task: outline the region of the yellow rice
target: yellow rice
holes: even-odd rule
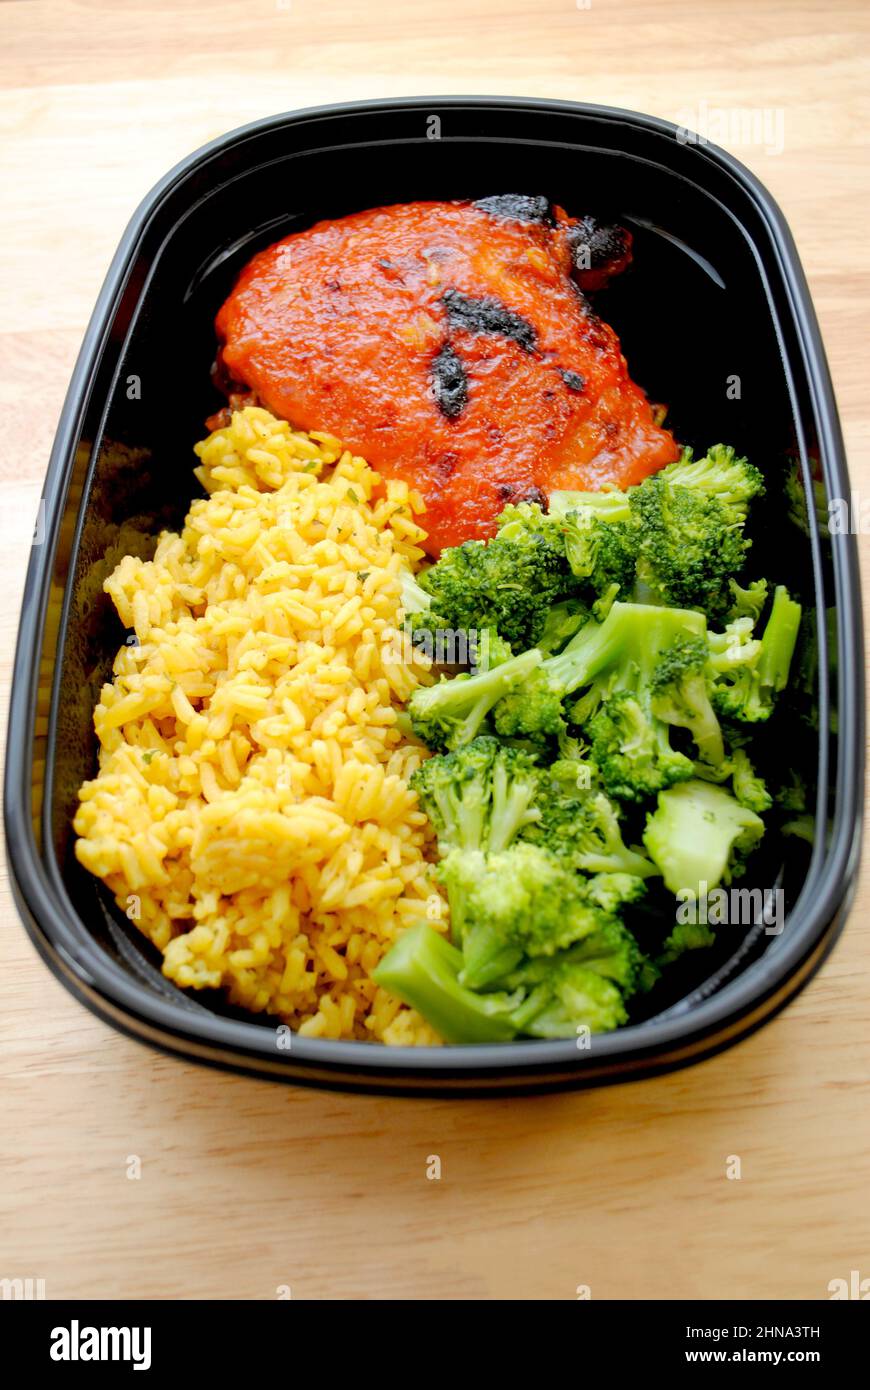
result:
[[[75,824],[78,860],[108,884],[121,908],[163,953],[163,973],[180,987],[223,987],[234,1004],[277,1015],[303,1035],[414,1044],[439,1041],[423,1019],[373,984],[371,972],[402,929],[424,916],[445,929],[431,871],[431,832],[407,780],[424,754],[396,730],[396,712],[425,673],[425,663],[407,652],[400,636],[400,570],[421,562],[420,497],[401,482],[387,482],[327,434],[298,432],[260,408],[246,408],[197,446],[197,476],[209,495],[193,502],[181,534],[162,532],[152,561],[126,556],[105,584],[123,624],[135,633],[116,655],[113,680],[104,686],[93,718],[100,745],[99,775],[82,786]]]

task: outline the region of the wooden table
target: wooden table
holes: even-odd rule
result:
[[[239,1079],[171,1061],[117,1035],[73,1001],[37,958],[19,922],[4,880],[0,905],[0,1162],[0,1277],[44,1277],[47,1296],[271,1298],[286,1284],[295,1297],[568,1298],[586,1284],[594,1297],[826,1298],[829,1280],[870,1271],[867,979],[870,888],[865,873],[845,937],[815,982],[781,1018],[735,1050],[685,1073],[614,1089],[536,1099],[460,1103],[347,1097]],[[30,2],[0,5],[3,243],[0,289],[0,400],[3,406],[0,676],[6,696],[31,521],[72,363],[107,264],[130,213],[154,181],[185,153],[229,128],[270,112],[333,100],[435,92],[532,94],[613,103],[678,119],[682,109],[765,107],[783,113],[784,149],[735,148],[782,202],[808,271],[839,398],[855,487],[870,487],[867,225],[870,221],[868,46],[870,13],[864,0],[591,0],[444,0],[437,5],[310,0],[188,3]],[[441,1156],[442,1180],[426,1180],[427,1156]],[[741,1156],[742,1179],[726,1178],[728,1155]],[[141,1158],[141,1179],[128,1179],[129,1155]]]

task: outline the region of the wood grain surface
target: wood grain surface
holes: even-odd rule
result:
[[[236,1078],[164,1058],[114,1033],[73,1001],[37,958],[17,918],[5,877],[0,887],[0,1277],[44,1278],[47,1296],[271,1298],[285,1285],[295,1298],[572,1298],[586,1284],[594,1297],[827,1298],[830,1279],[870,1274],[868,1051],[869,884],[865,872],[844,938],[822,973],[784,1015],[745,1044],[702,1066],[660,1079],[582,1094],[472,1102],[345,1097]],[[759,174],[786,211],[806,267],[834,375],[855,487],[870,488],[870,270],[868,264],[870,110],[867,0],[591,0],[443,0],[438,4],[304,0],[177,4],[8,0],[0,5],[0,174],[3,255],[0,270],[0,679],[5,707],[30,528],[68,376],[101,281],[127,218],[157,177],[197,145],[251,118],[308,104],[388,95],[485,92],[581,99],[630,107],[679,120],[681,111],[765,109],[782,114],[782,148],[723,140]],[[427,1158],[441,1157],[441,1181],[427,1180]],[[741,1157],[741,1179],[725,1176],[730,1155]],[[141,1159],[141,1178],[128,1178],[129,1155]]]

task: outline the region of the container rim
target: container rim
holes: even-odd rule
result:
[[[426,1089],[426,1083],[449,1078],[480,1090],[525,1076],[533,1087],[625,1079],[682,1066],[727,1047],[765,1022],[803,986],[832,948],[848,907],[860,852],[864,750],[863,634],[856,545],[852,536],[831,536],[839,648],[839,732],[835,808],[827,849],[816,855],[777,947],[685,1014],[652,1020],[593,1037],[591,1049],[581,1052],[573,1039],[427,1048],[389,1047],[373,1042],[310,1039],[294,1034],[289,1052],[277,1056],[274,1028],[187,1009],[180,1002],[147,993],[93,942],[72,906],[60,877],[43,859],[33,831],[30,781],[37,676],[54,545],[47,543],[32,551],[26,578],[12,680],[4,796],[4,814],[13,892],[30,936],[53,970],[91,1009],[126,1033],[185,1057],[288,1080],[369,1088]],[[614,107],[530,97],[446,95],[367,100],[304,108],[252,121],[205,144],[172,167],[141,201],[123,234],[92,314],[60,417],[45,484],[46,537],[55,538],[81,422],[112,317],[148,223],[172,189],[200,166],[253,137],[323,118],[418,110],[501,109],[580,116],[610,126],[633,127],[674,143],[681,128],[663,119]],[[849,496],[849,482],[833,391],[807,284],[783,213],[756,176],[729,153],[705,142],[692,145],[697,156],[725,171],[750,198],[765,225],[796,327],[828,496]]]

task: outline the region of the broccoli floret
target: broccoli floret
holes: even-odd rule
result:
[[[563,858],[576,870],[591,874],[604,875],[632,876],[637,885],[631,889],[638,895],[642,890],[642,880],[657,873],[656,868],[644,854],[625,845],[614,805],[602,791],[578,787],[577,766],[560,760],[552,766],[539,785],[538,796],[539,816],[522,831],[522,838],[545,847]]]
[[[755,620],[749,614],[730,620],[721,632],[707,630],[708,665],[712,675],[723,673],[738,673],[741,669],[754,666],[761,651],[761,641],[753,636]]]
[[[545,656],[558,653],[589,619],[590,615],[588,607],[579,599],[572,598],[563,600],[555,605],[548,611],[543,628],[536,644]]]
[[[521,750],[503,746],[495,738],[480,736],[457,751],[428,759],[413,774],[410,782],[438,836],[439,848],[444,855],[452,848],[476,849],[497,853],[508,847],[520,831],[540,816],[534,802],[543,775],[534,758]]]
[[[472,675],[463,673],[452,678],[443,678],[433,686],[421,687],[414,691],[407,706],[414,732],[428,747],[441,750],[454,749],[470,742],[480,733],[491,709],[516,685],[526,679],[541,662],[542,654],[533,648],[516,656],[503,658],[507,649],[500,644],[490,642],[488,668]]]
[[[743,806],[760,815],[768,811],[773,803],[773,799],[763,779],[757,774],[745,749],[739,747],[734,749],[728,760],[731,770],[733,792],[738,802]]]
[[[561,961],[550,973],[547,979],[531,996],[526,1007],[520,1006],[515,1015],[523,1025],[523,1031],[533,1037],[551,1039],[576,1036],[581,1028],[588,1028],[593,1034],[612,1031],[629,1021],[622,993],[612,981],[586,966]],[[545,989],[547,993],[546,1003],[542,999]]]
[[[818,459],[810,459],[811,477],[811,494],[809,498],[805,487],[802,467],[799,459],[793,459],[785,476],[784,489],[787,516],[805,535],[811,536],[813,532],[810,520],[810,508],[814,514],[814,520],[818,526],[821,536],[827,539],[830,534],[830,516],[827,493],[824,482],[814,474],[819,468]]]
[[[708,948],[714,944],[715,934],[707,923],[699,922],[677,923],[663,943],[662,951],[657,960],[657,965],[661,968],[674,962],[687,951],[704,948]]]
[[[722,731],[710,701],[707,686],[708,645],[703,637],[680,640],[661,656],[654,671],[651,686],[651,707],[653,714],[666,723],[690,731],[701,761],[715,767],[724,762],[725,752]]]
[[[603,493],[554,493],[550,500],[550,517],[562,517],[566,532],[566,555],[576,576],[590,579],[600,594],[614,581],[618,586],[617,597],[644,602],[664,602],[682,608],[699,608],[713,619],[723,619],[740,597],[732,592],[730,582],[741,570],[749,543],[743,532],[749,501],[764,490],[760,472],[727,446],[715,445],[702,460],[693,461],[690,449],[679,460],[634,488]]]
[[[627,492],[615,488],[594,492],[568,491],[555,491],[550,494],[548,516],[553,519],[564,518],[579,511],[592,511],[599,520],[614,523],[629,521],[631,516]]]
[[[751,582],[744,588],[734,579],[729,580],[732,602],[727,617],[728,623],[738,619],[748,618],[753,628],[766,604],[768,593],[768,580],[764,578]]]
[[[788,773],[788,781],[779,788],[775,798],[778,805],[785,810],[796,813],[805,813],[808,809],[806,784],[803,775],[791,768]]]
[[[785,586],[777,586],[770,614],[753,660],[738,660],[731,669],[723,669],[715,680],[712,691],[712,702],[717,712],[744,722],[757,722],[767,720],[771,714],[776,696],[787,685],[790,667],[801,621],[801,605],[791,599]]]
[[[535,509],[528,507],[529,517],[516,515],[490,542],[472,541],[444,550],[438,562],[420,576],[420,586],[430,595],[434,606],[452,628],[468,630],[492,627],[516,650],[532,646],[542,633],[550,606],[570,591],[573,583],[562,539],[555,528],[531,524]]]
[[[602,623],[591,618],[559,654],[547,658],[535,668],[530,679],[513,684],[511,697],[500,703],[494,713],[496,729],[504,736],[540,738],[564,733],[566,727],[563,706],[565,698],[584,686],[590,686],[582,702],[572,708],[572,718],[582,725],[604,698],[617,689],[646,690],[659,654],[681,636],[705,634],[706,626],[703,616],[695,612],[616,602]]]
[[[742,805],[722,787],[699,780],[691,780],[669,788],[659,794],[657,809],[648,816],[643,840],[647,851],[662,873],[666,887],[675,893],[690,892],[697,896],[742,873],[744,861],[763,835],[765,825],[757,814]]]
[[[637,902],[644,896],[646,888],[643,878],[631,872],[615,871],[606,871],[595,874],[588,879],[587,887],[590,899],[606,912],[616,914],[625,906]],[[654,866],[650,865],[648,869],[655,873]]]
[[[602,597],[612,593],[613,597],[630,598],[634,584],[637,549],[637,535],[635,525],[629,520],[617,521],[604,516],[594,507],[585,506],[569,513],[563,520],[566,556],[575,577],[587,582],[597,596]]]
[[[732,447],[721,444],[711,446],[704,458],[694,460],[691,448],[684,449],[681,459],[663,469],[659,475],[671,486],[682,486],[711,497],[745,518],[750,502],[765,491],[763,477],[759,470],[744,457],[738,457]]]
[[[513,1016],[524,1032],[543,1037],[573,1036],[581,1025],[599,1033],[617,1027],[627,1019],[624,1001],[643,986],[651,971],[651,964],[640,950],[634,936],[622,922],[614,918],[595,930],[575,945],[553,956],[527,959],[505,979],[503,987],[509,991],[522,990],[526,992],[525,1001],[515,1009]],[[593,979],[609,984],[610,988],[600,988]]]
[[[813,846],[816,840],[816,819],[814,815],[804,814],[784,822],[781,827],[781,834],[803,840]]]
[[[545,512],[538,503],[530,502],[508,503],[496,519],[497,532],[505,539],[510,540],[518,539],[524,532],[533,532],[552,535],[552,523],[549,511]]]
[[[631,987],[614,982],[636,976],[641,957],[631,936],[607,927],[587,938],[585,960],[573,959],[571,952],[532,962],[528,979],[521,979],[511,991],[476,993],[459,982],[464,960],[459,950],[424,922],[406,930],[374,971],[375,982],[420,1012],[448,1044],[502,1042],[521,1034],[539,1037],[574,1037],[583,1026],[594,1032],[609,1031],[628,1021],[623,997]]]
[[[711,494],[685,486],[671,485],[661,473],[647,479],[629,493],[632,514],[639,533],[635,597],[685,608],[699,608],[713,621],[725,616],[732,600],[728,581],[741,570],[749,543],[743,534],[743,519]]]
[[[805,781],[800,773],[790,770],[788,782],[779,788],[774,799],[778,807],[790,814],[788,819],[784,821],[780,828],[783,835],[799,838],[813,846],[816,839],[816,816],[809,812],[808,795]]]
[[[631,691],[619,690],[608,699],[586,727],[592,742],[592,751],[608,793],[622,800],[638,801],[695,774],[693,764],[688,757],[671,747],[668,727],[665,722],[652,714],[648,703],[642,703]]]
[[[608,921],[612,914],[600,906],[590,882],[576,873],[561,859],[540,846],[520,841],[503,853],[486,856],[476,851],[452,850],[438,865],[438,875],[447,890],[455,941],[461,944],[464,961],[462,983],[473,989],[496,984],[514,970],[524,956],[550,955],[578,941]]]
[[[549,517],[564,526],[566,557],[576,577],[589,583],[606,609],[607,597],[701,609],[711,618],[724,619],[734,604],[764,602],[755,589],[732,591],[731,582],[742,567],[749,544],[743,532],[750,500],[764,491],[761,472],[726,445],[714,445],[703,459],[695,460],[687,449],[680,460],[635,487],[601,493],[556,492],[551,495]]]
[[[493,713],[494,724],[498,734],[504,738],[526,738],[540,742],[566,735],[567,727],[563,711],[563,695],[560,687],[552,683],[541,665],[527,678],[512,688],[510,692],[500,699]]]
[[[603,624],[588,624],[557,659],[544,662],[539,671],[553,684],[558,681],[569,693],[590,681],[590,687],[572,708],[571,717],[585,729],[592,743],[592,759],[599,768],[606,791],[621,799],[638,800],[680,780],[693,776],[692,761],[671,747],[669,727],[652,709],[654,675],[663,654],[679,641],[693,636],[702,639],[707,628],[703,616],[692,611],[616,602]],[[517,691],[517,702],[522,696],[522,686]]]
[[[745,749],[737,740],[741,736],[732,730],[729,739],[729,747],[723,760],[716,766],[700,761],[695,762],[696,777],[722,785],[730,780],[733,794],[740,804],[759,814],[765,813],[772,805],[773,799],[764,781],[757,773]]]

